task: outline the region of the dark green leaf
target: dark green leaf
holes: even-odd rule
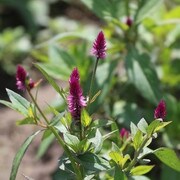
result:
[[[78,156],[78,157],[82,166],[86,169],[89,170],[98,172],[96,171],[102,171],[106,170],[110,168],[108,161],[92,153],[88,152],[86,153]]]
[[[38,147],[37,158],[38,158],[42,157],[52,143],[55,137],[54,136],[50,130],[45,130],[40,144],[39,149]]]
[[[165,164],[173,169],[177,171],[180,171],[180,160],[176,154],[173,150],[168,148],[167,148],[164,147],[160,148],[154,151],[154,153],[156,156],[158,158]]]
[[[115,167],[114,176],[114,180],[127,180],[127,177],[126,176],[122,171],[119,166],[116,165]]]
[[[148,55],[146,54],[142,54],[140,55],[136,49],[131,48],[126,58],[126,66],[129,79],[135,86],[142,95],[143,96],[147,99],[154,104],[157,104],[162,95],[161,92],[159,85],[159,81],[155,70],[152,64]]]
[[[14,180],[16,179],[16,175],[20,164],[23,157],[27,149],[36,135],[42,131],[38,131],[36,132],[27,138],[21,147],[16,154],[14,159],[13,162],[10,176],[10,180]]]

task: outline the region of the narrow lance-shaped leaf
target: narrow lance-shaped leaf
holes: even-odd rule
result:
[[[53,87],[60,95],[64,100],[65,98],[64,94],[65,94],[64,90],[61,88],[59,88],[59,87],[55,81],[47,74],[49,73],[45,73],[47,72],[41,68],[40,65],[36,64],[35,65],[42,73],[48,81]]]
[[[27,138],[21,147],[18,151],[17,154],[16,154],[14,159],[13,162],[10,176],[10,180],[15,180],[16,178],[17,172],[22,159],[27,149],[36,135],[42,131],[38,131],[36,132]]]

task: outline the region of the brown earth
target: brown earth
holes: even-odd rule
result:
[[[15,122],[23,117],[18,113],[8,108],[1,108],[0,111],[0,180],[8,180],[10,173],[13,159],[17,151],[26,138],[38,129],[37,127],[29,125],[21,126],[16,126]],[[48,180],[52,179],[51,175],[58,166],[58,159],[62,153],[62,151],[56,142],[53,143],[43,158],[38,160],[36,157],[36,155],[41,136],[38,136],[33,142],[30,146],[25,155],[20,165],[17,176],[17,180],[31,179],[36,180]],[[56,95],[55,91],[50,86],[45,86],[39,90],[38,102],[42,108],[47,104],[45,103],[54,99]]]

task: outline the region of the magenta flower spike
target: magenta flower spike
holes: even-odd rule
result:
[[[124,128],[122,128],[120,132],[120,136],[122,139],[125,138],[127,139],[129,136],[129,131]]]
[[[80,117],[82,108],[86,106],[85,96],[84,98],[83,93],[83,92],[79,82],[80,79],[78,69],[76,68],[75,67],[70,76],[69,83],[70,87],[69,94],[67,98],[68,104],[68,109],[72,116],[75,120],[80,120]]]
[[[34,81],[30,78],[29,78],[27,73],[23,67],[19,65],[17,66],[16,77],[16,84],[18,89],[24,91],[26,90],[26,88],[32,89],[35,85]]]
[[[158,118],[164,119],[166,115],[166,105],[164,100],[161,100],[158,105],[154,112],[154,118],[156,119],[160,119]]]
[[[24,91],[26,88],[26,80],[27,74],[25,70],[22,66],[18,65],[17,67],[16,76],[16,84],[18,89]]]
[[[101,31],[98,35],[96,39],[93,44],[93,48],[91,50],[91,54],[96,57],[98,58],[96,59],[104,59],[106,56],[106,41],[104,35],[105,34]]]

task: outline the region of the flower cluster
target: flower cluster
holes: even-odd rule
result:
[[[85,96],[84,98],[83,93],[83,92],[79,82],[80,79],[78,70],[79,69],[75,68],[74,69],[72,72],[70,76],[69,83],[70,86],[69,95],[67,98],[68,104],[68,109],[72,116],[75,120],[80,120],[81,110],[82,108],[86,106]]]
[[[29,77],[27,73],[23,67],[19,65],[17,66],[16,77],[16,84],[18,89],[24,91],[28,88],[28,89],[32,89],[35,85],[34,81],[30,78]]]
[[[158,118],[164,119],[166,115],[166,105],[164,100],[161,100],[158,105],[154,112],[154,118],[156,119],[160,119]]]
[[[104,35],[105,34],[101,31],[98,35],[96,39],[93,44],[93,48],[91,50],[91,54],[93,55],[98,59],[104,59],[106,56],[106,41]]]

